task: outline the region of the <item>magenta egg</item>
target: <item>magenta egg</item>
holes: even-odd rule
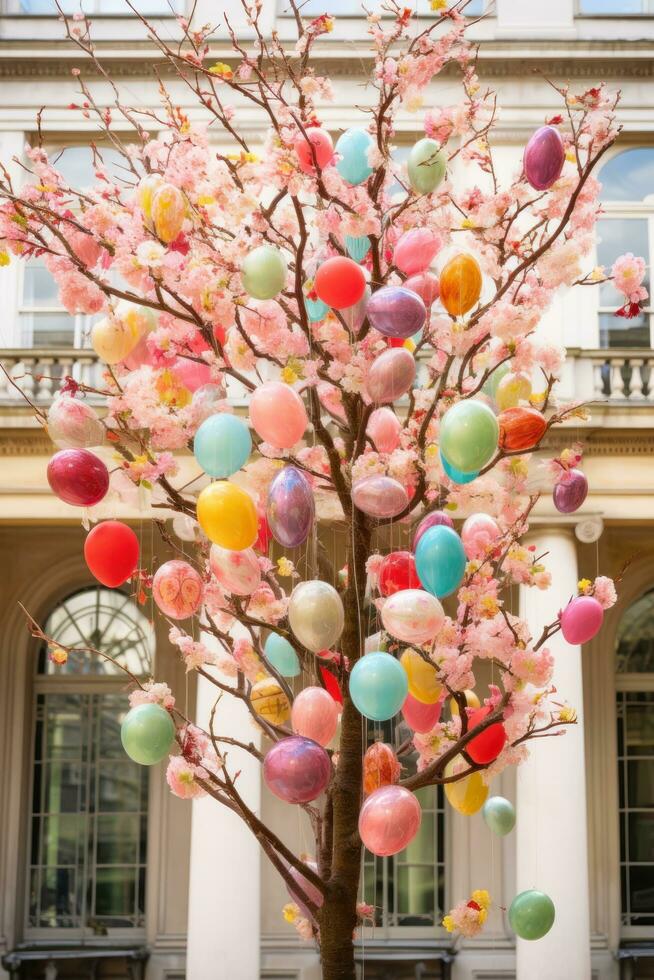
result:
[[[523,161],[525,176],[533,188],[537,190],[547,190],[557,181],[561,174],[565,160],[565,149],[562,138],[558,130],[551,126],[542,126],[532,135],[525,148]]]
[[[403,787],[395,785],[386,785],[375,791],[367,797],[362,806],[359,817],[359,834],[366,848],[372,853],[378,856],[390,856],[403,850],[415,837],[420,827],[422,814],[419,802],[415,795]]]
[[[405,347],[390,348],[378,355],[370,366],[366,380],[366,388],[372,402],[376,404],[389,404],[408,392],[414,382],[416,371],[416,366],[414,357]]]
[[[203,581],[198,571],[187,562],[179,560],[172,560],[161,565],[153,577],[152,588],[153,597],[159,609],[168,617],[177,620],[185,619],[195,614],[201,605],[203,594]]]
[[[397,242],[393,255],[393,261],[398,270],[408,276],[423,272],[427,269],[441,247],[442,239],[437,233],[427,228],[414,228],[404,233]]]
[[[288,865],[288,871],[295,884],[310,901],[318,908],[322,906],[324,899],[322,892],[305,877],[302,873],[292,866]],[[286,883],[287,890],[290,897],[298,906],[304,917],[309,919],[313,919],[312,914],[304,902],[300,898],[298,893],[291,884]],[[316,873],[318,873],[318,867],[315,861],[306,859],[304,863]]]
[[[385,286],[373,293],[368,302],[366,312],[369,321],[373,327],[386,336],[396,338],[409,338],[422,329],[426,318],[426,310],[425,305],[420,296],[413,291],[400,286]]]
[[[436,276],[428,272],[424,272],[410,277],[403,284],[405,288],[417,293],[424,302],[426,307],[430,307],[439,297],[440,293],[439,281]]]
[[[99,503],[105,496],[109,487],[109,475],[106,465],[100,459],[87,449],[76,448],[60,450],[50,459],[47,469],[47,479],[52,490],[63,501],[74,506],[89,507]]]
[[[375,448],[378,452],[389,453],[393,452],[399,444],[402,425],[393,411],[387,407],[377,408],[372,412],[368,421],[366,432],[374,444]]]
[[[469,560],[486,558],[494,544],[501,535],[501,531],[497,523],[491,516],[484,513],[478,513],[468,517],[464,523],[461,532],[461,538],[466,556]]]
[[[581,470],[574,468],[566,473],[560,482],[555,485],[553,492],[553,501],[556,508],[559,512],[568,514],[577,511],[585,501],[588,493],[588,482],[586,476]]]
[[[593,638],[599,631],[603,622],[604,611],[598,600],[591,596],[579,596],[571,600],[560,616],[561,629],[563,636],[568,643],[575,645],[584,644]]]
[[[439,721],[441,715],[443,700],[439,700],[433,703],[428,703],[422,702],[409,693],[401,709],[403,717],[407,725],[416,733],[423,734],[430,732]]]
[[[405,509],[408,503],[408,495],[402,484],[390,477],[378,475],[364,478],[356,483],[352,489],[352,501],[357,508],[372,517],[380,519],[395,517]]]
[[[290,465],[283,468],[274,479],[269,488],[266,514],[269,526],[276,541],[286,548],[296,547],[306,541],[314,524],[315,516],[315,506],[312,488],[305,475],[296,467]]]
[[[327,787],[331,774],[331,764],[329,756],[323,747],[307,737],[296,735],[282,739],[269,749],[264,759],[263,770],[264,781],[272,793],[285,802],[294,803],[307,803],[317,798]]]
[[[424,533],[432,527],[442,525],[446,526],[453,529],[454,525],[452,519],[445,513],[441,511],[435,511],[426,515],[420,522],[416,530],[413,541],[413,550],[415,551],[420,540]]]
[[[311,739],[323,746],[327,746],[336,733],[341,707],[324,688],[317,686],[311,686],[302,690],[294,699],[291,716],[292,727],[295,733]]]

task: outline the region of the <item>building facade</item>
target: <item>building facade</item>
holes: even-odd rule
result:
[[[591,493],[580,512],[565,519],[543,498],[531,531],[553,574],[554,586],[546,595],[511,597],[536,623],[550,621],[583,577],[624,572],[618,601],[597,639],[582,650],[557,649],[557,686],[578,711],[579,724],[562,738],[549,740],[518,773],[506,771],[492,789],[516,802],[519,826],[510,837],[492,841],[480,817],[465,818],[445,809],[440,790],[422,800],[425,818],[420,836],[396,861],[365,860],[364,896],[386,910],[358,942],[363,977],[453,977],[457,980],[610,980],[654,974],[654,872],[654,318],[649,309],[633,321],[614,318],[615,298],[607,287],[559,296],[539,329],[569,349],[560,398],[593,400],[592,419],[556,434],[559,445],[581,440]],[[97,976],[139,976],[129,950],[148,949],[147,980],[317,980],[321,973],[315,952],[282,920],[285,888],[240,824],[209,799],[186,804],[169,794],[162,767],[136,772],[114,748],[125,700],[122,680],[82,658],[56,673],[27,630],[19,603],[56,635],[104,645],[138,672],[172,680],[192,713],[207,714],[209,692],[195,688],[147,613],[128,596],[97,588],[83,562],[80,517],[49,492],[44,472],[53,447],[5,374],[0,378],[0,955],[27,945],[47,952],[67,943],[79,951],[103,947],[126,955],[99,961]],[[654,248],[654,2],[648,0],[471,1],[467,13],[488,13],[471,31],[481,43],[479,77],[498,90],[501,114],[495,140],[500,168],[511,175],[531,132],[559,109],[546,78],[580,92],[601,80],[621,91],[622,137],[601,168],[604,200],[596,262],[607,265],[626,250],[649,258]],[[36,139],[38,110],[45,142],[74,182],[92,181],[93,123],[68,107],[80,98],[71,68],[82,67],[100,102],[111,100],[107,86],[73,46],[65,43],[53,0],[0,0],[0,160],[19,178],[24,147]],[[0,360],[39,407],[47,407],[64,375],[91,380],[97,367],[85,317],[70,317],[60,307],[52,281],[40,264],[14,261],[0,271]],[[98,52],[127,101],[144,108],[158,103],[153,51],[140,24],[121,0],[88,0]],[[364,23],[353,0],[332,0],[336,29],[321,42],[322,69],[333,79],[337,100],[325,110],[324,123],[334,134],[359,121],[358,108],[371,97],[363,83],[368,64]],[[515,943],[504,912],[516,892],[530,886],[549,892],[558,907],[555,927],[540,944]],[[439,923],[447,909],[478,887],[488,887],[496,903],[483,936],[454,947]],[[259,774],[244,758],[242,779],[251,802],[294,847],[309,839],[304,827],[260,787]],[[98,516],[122,516],[134,523],[146,554],[162,555],[141,500],[130,506],[110,499]],[[136,4],[172,39],[185,0],[144,0]],[[240,37],[247,41],[247,25],[225,0],[197,0],[195,18],[205,24],[228,9]],[[265,29],[292,38],[292,22],[283,0],[263,0]],[[397,136],[399,156],[419,137],[421,114],[401,116]],[[431,105],[456,100],[456,80],[446,73],[427,93]],[[248,107],[239,107],[239,125],[255,139],[263,124]],[[21,975],[54,977],[45,954]],[[218,31],[214,43],[217,59],[230,60],[226,38]],[[320,530],[328,547],[339,544],[326,517]],[[194,114],[187,93],[170,80],[176,98]],[[305,13],[323,13],[323,0],[305,0]],[[233,725],[253,737],[247,721],[234,710]],[[60,963],[58,976],[86,976],[84,962],[76,974]],[[427,0],[416,0],[419,16],[430,17]]]

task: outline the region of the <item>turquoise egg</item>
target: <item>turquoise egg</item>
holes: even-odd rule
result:
[[[145,703],[132,708],[125,717],[121,726],[121,741],[126,753],[133,761],[146,766],[157,764],[169,754],[173,745],[175,733],[175,725],[169,712],[159,705],[152,703]]]
[[[478,477],[479,473],[478,472],[466,473],[462,473],[454,467],[450,465],[441,452],[440,453],[440,459],[442,467],[447,476],[454,482],[460,485],[464,485],[471,482]]]
[[[366,236],[345,236],[344,241],[345,246],[348,253],[351,258],[360,263],[366,257],[371,245],[370,239]]]
[[[329,311],[329,306],[319,299],[313,300],[305,297],[305,306],[309,319],[312,323],[322,321]]]
[[[380,651],[375,651],[365,655],[358,660],[351,671],[349,683],[349,692],[355,707],[366,718],[377,721],[389,720],[399,712],[408,694],[408,680],[406,672],[398,660],[390,654]]]
[[[368,162],[368,150],[373,146],[373,140],[370,134],[362,129],[352,128],[343,133],[338,139],[335,149],[340,158],[336,165],[337,170],[342,178],[352,185],[358,185],[367,179],[373,171]]]
[[[465,572],[466,557],[462,541],[456,531],[445,525],[435,525],[428,529],[420,538],[415,553],[416,569],[423,588],[440,599],[453,593],[459,588]]]
[[[291,678],[299,675],[301,671],[300,663],[297,655],[292,645],[285,638],[274,633],[270,633],[265,642],[264,647],[264,653],[266,658],[269,662],[282,676]]]
[[[194,438],[194,455],[200,467],[211,477],[223,479],[229,477],[243,467],[248,460],[252,449],[251,435],[247,425],[240,418],[228,413],[217,413],[207,418],[199,427]]]

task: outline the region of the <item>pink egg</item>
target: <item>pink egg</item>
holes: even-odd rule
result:
[[[303,400],[295,390],[283,382],[273,381],[265,383],[253,391],[250,400],[249,410],[251,424],[261,439],[278,449],[290,449],[302,438],[308,424],[308,419]]]
[[[396,267],[407,276],[412,276],[426,270],[442,246],[442,239],[437,233],[427,228],[414,228],[404,233],[397,242],[393,255],[393,261]]]
[[[310,127],[305,130],[306,135],[300,131],[295,140],[294,148],[298,158],[299,167],[304,173],[313,174],[316,170],[314,158],[321,170],[331,163],[334,151],[333,143],[330,134],[319,127]]]
[[[261,583],[261,571],[255,551],[251,548],[241,551],[235,551],[212,544],[210,551],[210,565],[213,573],[218,582],[225,592],[234,595],[246,596],[254,593]]]
[[[324,688],[316,686],[311,686],[301,691],[295,698],[292,709],[291,720],[293,729],[295,733],[311,739],[321,745],[327,746],[336,733],[340,711],[340,706]]]
[[[299,890],[318,908],[322,906],[324,899],[322,892],[305,877],[302,873],[292,866],[288,865],[289,874],[292,879]],[[299,893],[291,884],[286,883],[287,890],[290,897],[298,906],[303,916],[309,919],[314,919],[306,904],[299,898]],[[318,867],[315,861],[311,860],[305,860],[305,863],[313,872],[318,873]]]
[[[423,734],[430,732],[439,721],[442,709],[443,701],[440,700],[434,703],[425,703],[420,701],[409,693],[402,707],[402,714],[407,725],[416,733]]]
[[[362,841],[367,849],[377,856],[390,856],[403,850],[415,837],[421,825],[421,807],[415,795],[403,787],[395,785],[387,785],[371,793],[363,803],[359,817],[359,833]]]
[[[378,519],[391,518],[400,514],[408,504],[408,495],[403,485],[393,478],[381,475],[374,475],[360,480],[352,487],[352,501],[357,508],[370,516]]]
[[[372,440],[378,452],[389,453],[393,452],[399,444],[402,425],[393,411],[387,407],[383,407],[374,410],[371,414],[367,425],[366,432]]]
[[[579,596],[571,600],[560,616],[562,634],[567,642],[574,645],[584,644],[592,639],[599,631],[603,622],[604,611],[598,600],[591,596]]]
[[[153,597],[160,610],[167,616],[176,620],[188,618],[197,612],[201,604],[203,595],[203,582],[199,573],[188,562],[177,560],[172,560],[161,565],[154,576],[152,586]]]
[[[436,276],[428,272],[424,272],[410,277],[403,283],[404,287],[418,294],[428,308],[438,299],[440,294],[439,281]]]
[[[461,538],[466,556],[469,560],[485,558],[492,549],[494,544],[501,535],[501,531],[497,523],[491,516],[484,513],[478,513],[468,517],[464,523],[461,533]]]

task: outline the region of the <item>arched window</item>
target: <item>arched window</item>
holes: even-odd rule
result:
[[[649,936],[654,925],[654,589],[631,605],[622,618],[616,640],[617,735],[618,755],[621,886],[621,924],[625,935],[639,935],[646,926]]]
[[[128,929],[133,937],[144,927],[148,780],[148,770],[128,760],[120,742],[120,724],[128,708],[124,673],[111,662],[88,653],[72,654],[65,666],[54,666],[45,648],[38,652],[34,685],[33,741],[27,897],[25,932],[30,939],[61,934],[62,938],[81,939],[94,935],[110,936]],[[56,607],[46,621],[45,632],[63,644],[95,647],[141,676],[150,673],[154,647],[152,627],[130,597],[120,592],[96,587],[75,593]]]
[[[611,158],[602,168],[599,175],[602,186],[601,198],[605,214],[598,223],[598,262],[609,269],[619,255],[629,252],[643,257],[649,267],[649,256],[654,253],[654,147],[638,147],[624,150]],[[625,301],[608,282],[600,288],[600,305],[599,324],[600,346],[607,348],[623,347],[648,348],[653,347],[651,298],[641,315],[632,319],[617,318],[614,313]],[[644,283],[649,292],[649,275]]]

